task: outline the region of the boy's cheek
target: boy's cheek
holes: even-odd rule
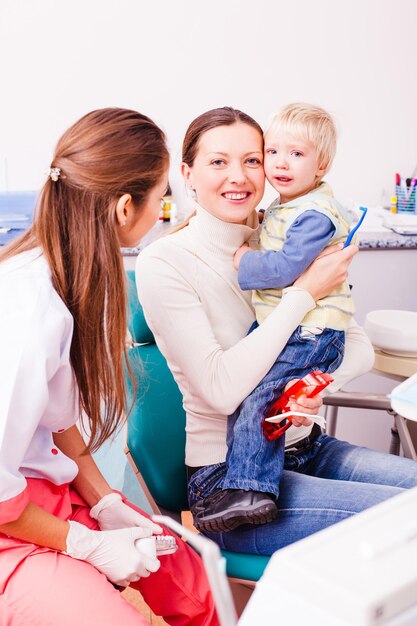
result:
[[[264,168],[265,174],[269,174],[268,175],[272,173],[273,165],[273,163],[269,154],[264,154],[263,166]]]
[[[266,166],[265,168],[265,174],[266,178],[273,188],[276,188],[277,182],[272,173]]]

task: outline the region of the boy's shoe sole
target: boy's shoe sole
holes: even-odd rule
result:
[[[216,491],[202,502],[198,503],[198,510],[194,516],[194,524],[198,531],[213,532],[229,532],[240,526],[245,524],[258,525],[267,523],[272,521],[277,517],[278,511],[275,503],[267,494],[259,492],[227,489]]]

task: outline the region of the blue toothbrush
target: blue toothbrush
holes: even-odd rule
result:
[[[363,212],[359,220],[355,226],[349,233],[343,248],[346,248],[351,242],[354,235],[361,225],[364,219],[367,212],[367,208],[362,206],[358,209]]]

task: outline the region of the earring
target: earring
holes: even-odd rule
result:
[[[126,226],[126,221],[125,219],[122,225],[123,227]]]
[[[189,194],[191,198],[193,201],[197,201],[197,194],[195,190],[196,189],[189,189]]]

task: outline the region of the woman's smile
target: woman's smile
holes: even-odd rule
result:
[[[226,192],[222,194],[226,199],[231,201],[238,202],[244,201],[250,196],[250,192]]]

